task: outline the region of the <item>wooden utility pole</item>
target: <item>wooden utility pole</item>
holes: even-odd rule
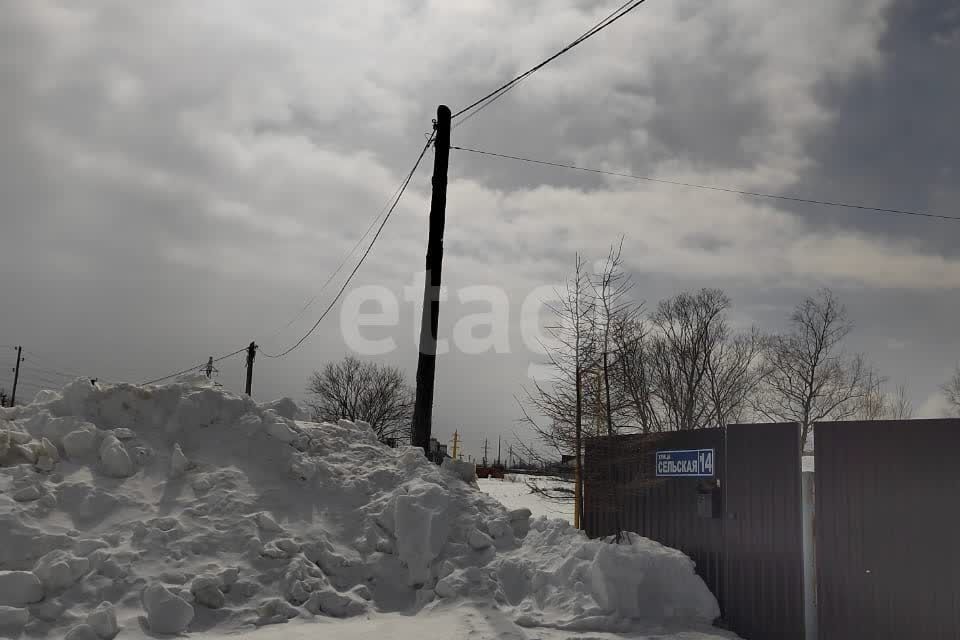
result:
[[[207,364],[204,368],[204,372],[207,378],[211,378],[214,370],[213,360],[213,356],[210,356]]]
[[[496,463],[499,467],[502,463],[501,458],[501,436],[498,435],[498,448],[497,463]]]
[[[17,355],[16,364],[14,370],[14,377],[10,401],[10,405],[11,407],[15,406],[16,395],[19,375],[20,365],[23,360],[22,355],[22,346],[17,346]]]
[[[437,113],[434,145],[435,153],[432,186],[428,241],[425,265],[426,271],[416,383],[415,405],[412,423],[412,444],[427,451],[431,434],[441,280],[448,165],[449,158],[451,114],[449,107],[440,104]]]
[[[257,347],[255,342],[251,342],[247,349],[246,372],[246,377],[245,392],[248,396],[252,395],[252,386],[253,366]]]

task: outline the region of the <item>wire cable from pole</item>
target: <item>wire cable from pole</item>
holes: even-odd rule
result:
[[[32,371],[43,374],[47,374],[72,379],[79,377],[86,377],[69,373],[67,373],[53,369],[36,366],[29,364],[30,360],[26,360],[26,364],[22,365],[22,369],[28,371]]]
[[[392,201],[396,198],[397,194],[402,187],[401,185],[384,205],[378,213],[372,220],[364,232],[336,268],[317,291],[317,292],[300,310],[293,318],[282,327],[270,334],[267,338],[272,338],[278,335],[282,331],[288,328],[303,316],[306,312],[317,300],[323,292],[341,271],[373,229],[377,222],[387,209]]]
[[[153,384],[167,380],[199,369],[209,363],[205,361],[171,374],[145,382],[141,383],[140,386],[144,386]],[[246,351],[247,347],[240,348],[241,349],[217,358],[212,361],[215,363],[221,361],[239,354]]]
[[[526,71],[510,80],[481,98],[453,114],[452,120],[474,109],[479,107],[478,111],[484,109],[504,95],[516,85],[548,64],[606,28],[644,3],[647,0],[635,0],[631,2],[626,2],[599,23],[560,50]]]
[[[333,299],[312,327],[293,345],[286,350],[278,354],[269,354],[260,350],[261,354],[269,358],[282,358],[301,346],[312,334],[336,304],[369,254],[408,186],[427,151],[435,138],[432,134],[424,146],[412,168],[406,176],[395,198],[362,256]]]
[[[842,202],[756,192],[725,187],[713,186],[650,177],[583,167],[475,149],[451,145],[451,149],[473,153],[541,165],[638,180],[741,195],[826,206],[846,208],[890,214],[914,216],[960,222],[960,217],[949,216],[920,211],[876,207]]]
[[[40,364],[50,368],[58,370],[77,377],[84,377],[83,375],[78,373],[71,368],[63,367],[53,362],[53,358],[48,357],[37,353],[32,350],[27,349],[23,349],[24,356],[30,356],[25,358],[25,362],[29,362],[31,358]]]

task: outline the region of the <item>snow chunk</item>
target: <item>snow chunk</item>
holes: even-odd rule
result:
[[[212,609],[218,609],[224,606],[225,602],[225,597],[220,588],[221,582],[219,578],[208,575],[203,575],[195,578],[191,585],[191,592],[196,603]]]
[[[357,616],[366,613],[368,606],[366,602],[352,595],[339,593],[331,589],[325,589],[312,593],[305,605],[306,609],[314,614],[322,613],[333,617],[342,618]]]
[[[70,629],[64,637],[64,640],[100,640],[100,638],[94,629],[88,624],[84,623],[75,626]]]
[[[520,508],[509,510],[507,514],[508,518],[511,523],[518,521],[525,521],[530,519],[532,515],[532,511],[527,507]]]
[[[223,587],[228,588],[235,584],[237,582],[239,575],[239,571],[236,567],[224,569],[218,576],[218,580]]]
[[[127,428],[116,428],[109,431],[109,433],[118,439],[122,441],[134,439],[136,435],[133,431]]]
[[[4,637],[17,637],[29,620],[29,613],[27,609],[0,605],[0,634],[10,633],[10,635]]]
[[[105,541],[101,539],[81,539],[76,542],[73,551],[76,555],[85,557],[97,550],[109,547],[109,544]]]
[[[59,451],[55,445],[47,438],[41,438],[40,446],[39,457],[47,457],[55,462],[59,461],[60,457]]]
[[[477,479],[476,474],[476,468],[474,464],[469,462],[457,460],[450,458],[445,458],[441,466],[441,470],[461,479],[466,482],[475,484]]]
[[[33,573],[38,577],[43,584],[45,592],[49,594],[63,590],[79,580],[83,575],[89,571],[90,565],[89,559],[75,556],[65,551],[57,549],[50,552],[39,559],[33,569]]]
[[[99,456],[105,472],[112,477],[123,478],[133,475],[134,471],[134,465],[124,445],[114,436],[110,435],[105,438],[101,444],[99,451]]]
[[[38,602],[43,599],[43,587],[41,581],[34,573],[27,571],[0,571],[0,605],[23,605]]]
[[[185,630],[194,617],[194,609],[188,602],[173,593],[161,584],[155,583],[145,589],[143,593],[143,605],[147,615],[147,623],[150,630],[158,633],[175,634]]]
[[[274,540],[263,547],[262,555],[276,559],[289,558],[300,552],[300,545],[293,540],[288,538]]]
[[[265,411],[269,410],[274,412],[279,416],[291,420],[308,420],[309,416],[293,399],[286,397],[274,401],[258,405],[261,409]]]
[[[95,447],[98,436],[97,429],[92,425],[86,425],[82,428],[74,430],[65,435],[62,440],[66,456],[71,459],[81,459],[91,454]]]
[[[102,640],[112,640],[119,632],[119,628],[115,611],[113,605],[108,602],[102,602],[98,607],[87,616],[86,622]]]
[[[67,606],[60,598],[47,598],[30,608],[32,613],[38,619],[49,622],[54,622],[58,620],[67,608]]]
[[[262,601],[258,606],[256,610],[259,617],[256,624],[261,626],[271,624],[283,623],[290,619],[299,616],[299,610],[284,600],[279,598],[273,598]]]
[[[407,484],[408,493],[396,497],[393,518],[399,558],[409,567],[408,584],[414,586],[426,583],[430,577],[430,565],[439,554],[446,540],[450,523],[447,511],[449,504],[449,494],[444,488],[436,484],[425,482]]]
[[[286,444],[293,442],[298,437],[299,433],[284,421],[279,420],[268,424],[266,426],[267,433],[272,437]]]
[[[35,485],[30,485],[17,490],[12,496],[13,499],[18,502],[27,502],[37,500],[43,495],[39,487]]]
[[[175,443],[172,452],[170,466],[170,476],[175,478],[183,475],[190,468],[190,463],[183,451],[179,443]]]
[[[283,530],[281,526],[266,512],[260,512],[253,515],[254,520],[261,530],[268,532],[282,532]]]
[[[6,429],[0,430],[0,443],[5,442],[8,444],[27,444],[32,440],[32,436],[28,433],[15,428],[13,429]]]
[[[478,529],[473,529],[468,536],[468,543],[471,548],[477,551],[481,551],[490,547],[493,546],[493,542],[492,538]]]

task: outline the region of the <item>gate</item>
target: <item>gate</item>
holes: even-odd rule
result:
[[[733,424],[727,428],[727,474],[724,494],[726,506],[725,533],[725,590],[728,595],[723,616],[738,634],[750,640],[800,640],[804,639],[803,544],[800,437],[798,424]]]
[[[684,552],[694,560],[697,572],[718,599],[725,623],[748,640],[801,640],[804,636],[803,572],[799,429],[796,424],[767,424],[763,425],[732,425],[725,428],[594,439],[587,443],[584,464],[584,526],[591,537],[608,535],[620,530],[632,531]],[[714,464],[712,477],[665,477],[657,473],[657,452],[713,449]]]
[[[817,510],[815,530],[818,562],[818,627],[820,640],[845,640],[849,638],[956,640],[960,635],[960,553],[956,547],[960,523],[960,478],[955,459],[960,448],[960,419],[818,423],[815,449]]]

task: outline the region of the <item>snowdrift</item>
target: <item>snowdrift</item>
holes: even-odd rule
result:
[[[635,619],[709,624],[719,613],[717,604],[685,555],[637,536],[619,545],[589,540],[563,520],[531,519],[528,509],[510,511],[482,492],[456,467],[439,469],[413,448],[394,450],[380,445],[367,424],[317,424],[295,420],[301,416],[291,400],[262,404],[211,386],[205,378],[188,378],[166,386],[98,385],[80,379],[58,392],[42,392],[30,405],[0,410],[0,637],[45,636],[90,639],[197,631],[279,623],[293,618],[365,616],[377,611],[414,612],[465,600],[497,606],[521,625],[583,630],[619,630]]]

